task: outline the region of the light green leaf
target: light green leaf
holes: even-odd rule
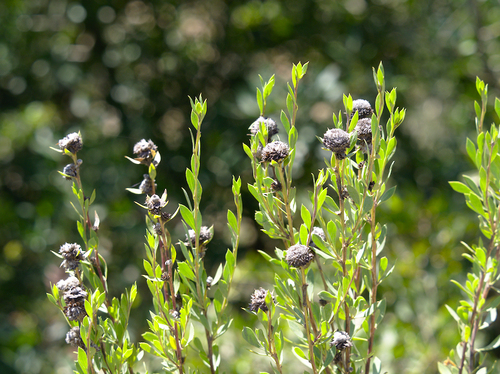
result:
[[[251,329],[247,326],[244,326],[242,334],[243,334],[243,338],[250,344],[258,348],[262,348],[262,346],[258,340],[253,330]]]

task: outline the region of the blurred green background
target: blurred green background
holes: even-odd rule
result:
[[[189,96],[207,97],[209,108],[203,130],[201,179],[204,189],[203,208],[205,224],[215,224],[216,233],[206,260],[215,267],[222,259],[229,240],[224,230],[225,210],[233,206],[229,188],[232,175],[241,176],[245,185],[251,178],[250,166],[240,143],[247,141],[248,127],[258,116],[254,88],[260,85],[258,74],[267,80],[274,72],[278,80],[266,112],[277,120],[284,103],[292,63],[311,62],[299,94],[299,140],[295,171],[297,189],[306,195],[312,173],[321,167],[325,154],[316,138],[332,126],[332,113],[342,109],[342,93],[374,101],[375,93],[371,69],[383,61],[388,89],[398,87],[398,106],[407,108],[407,118],[398,131],[399,143],[392,176],[398,192],[381,210],[380,220],[389,224],[389,239],[385,254],[397,269],[380,290],[390,308],[379,331],[376,354],[381,357],[384,369],[392,373],[433,373],[458,341],[458,330],[443,305],[456,306],[460,295],[449,279],[463,280],[469,265],[461,259],[461,240],[474,242],[478,236],[476,217],[466,209],[462,196],[453,192],[447,183],[471,169],[465,154],[465,139],[474,133],[475,76],[489,82],[490,100],[499,95],[500,50],[500,8],[497,1],[431,0],[155,1],[99,0],[77,1],[51,0],[2,0],[0,4],[0,373],[71,373],[73,353],[63,340],[67,330],[63,319],[45,297],[48,287],[64,276],[54,254],[62,243],[78,241],[70,184],[57,173],[70,160],[48,149],[69,132],[81,131],[84,141],[82,175],[86,192],[97,189],[96,207],[101,218],[101,251],[109,263],[111,292],[116,295],[137,280],[142,298],[133,312],[131,331],[137,341],[148,317],[149,297],[142,274],[144,214],[133,202],[138,199],[124,190],[141,181],[146,170],[125,160],[137,140],[153,139],[162,155],[158,178],[159,190],[168,189],[171,209],[183,201],[184,171],[190,157]],[[269,369],[269,362],[251,354],[238,329],[256,321],[243,311],[254,288],[271,286],[274,274],[256,250],[272,251],[276,243],[262,236],[252,219],[256,204],[244,190],[245,220],[233,301],[234,329],[222,338],[223,371],[249,373]],[[178,218],[172,224],[177,239],[183,236]],[[496,324],[482,340],[491,339],[500,329]],[[293,356],[287,362],[292,373],[298,366]]]

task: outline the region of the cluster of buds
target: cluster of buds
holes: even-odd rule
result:
[[[350,120],[357,111],[358,115],[358,121],[354,129],[357,134],[357,137],[360,143],[360,149],[365,153],[371,152],[372,135],[371,126],[371,118],[373,111],[369,102],[363,99],[353,100],[353,112],[351,113]],[[349,148],[351,135],[344,130],[337,128],[327,130],[322,140],[324,146],[328,149],[333,152],[338,160],[343,160],[346,156],[346,150]]]

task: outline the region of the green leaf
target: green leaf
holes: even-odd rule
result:
[[[388,190],[384,192],[379,201],[379,204],[387,200],[392,197],[395,192],[396,188],[396,186],[393,186]]]
[[[382,257],[380,260],[380,268],[383,273],[386,269],[388,264],[388,259],[386,257]]]
[[[308,209],[303,205],[301,207],[301,216],[304,223],[310,231],[311,227],[311,215]]]
[[[264,102],[261,90],[258,87],[257,90],[256,97],[260,112],[260,115],[263,115],[264,113]]]
[[[311,363],[309,361],[303,351],[298,347],[294,347],[293,350],[294,355],[305,365],[309,368],[312,369]]]
[[[81,368],[84,373],[88,373],[87,364],[87,355],[85,351],[80,347],[78,349],[78,362]]]
[[[193,229],[195,229],[195,223],[193,215],[191,211],[185,206],[181,204],[179,206],[182,218],[183,218],[187,225],[191,227]]]
[[[449,366],[442,364],[444,363],[438,362],[438,369],[440,374],[452,374],[452,373],[448,367]]]
[[[244,339],[250,344],[258,348],[262,348],[262,346],[258,340],[253,330],[251,329],[247,326],[244,326],[242,334]]]
[[[463,194],[471,193],[472,192],[471,190],[468,186],[463,183],[456,181],[449,181],[450,186],[456,191]]]
[[[500,347],[500,335],[499,335],[489,344],[485,347],[481,348],[477,348],[476,350],[481,352],[488,351],[495,349],[499,347]]]
[[[280,119],[282,123],[284,126],[286,133],[288,134],[290,130],[290,123],[288,118],[284,111],[282,110],[280,115]]]
[[[178,270],[180,274],[189,279],[195,281],[195,276],[193,272],[190,268],[188,264],[184,262],[178,262]]]

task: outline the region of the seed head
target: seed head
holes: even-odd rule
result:
[[[356,131],[358,135],[358,139],[369,144],[373,141],[372,140],[371,119],[369,118],[359,119],[355,127],[355,131]]]
[[[326,236],[323,229],[319,227],[315,226],[314,228],[313,226],[312,234],[314,234],[318,236],[324,241],[326,241]],[[317,248],[317,247],[312,240],[310,246]]]
[[[66,343],[72,346],[76,347],[80,347],[84,349],[85,349],[85,346],[80,334],[80,329],[77,325],[69,331],[68,332],[65,339]]]
[[[77,133],[70,133],[62,139],[61,138],[58,142],[59,147],[63,150],[68,150],[70,153],[75,154],[82,149],[82,140],[81,136]]]
[[[330,129],[324,134],[323,143],[324,146],[335,154],[337,159],[341,160],[345,158],[345,150],[349,147],[350,141],[349,134],[345,131],[341,129],[335,128],[334,129]]]
[[[68,180],[71,180],[72,178],[76,178],[78,173],[79,168],[82,163],[82,160],[78,159],[76,164],[72,163],[67,165],[63,168],[63,174],[65,174],[66,175],[62,177]]]
[[[133,150],[134,155],[136,155],[138,160],[145,164],[149,164],[153,159],[155,155],[157,150],[157,146],[150,140],[146,141],[144,138],[134,145]]]
[[[207,289],[210,289],[213,281],[213,277],[209,276],[210,277],[207,277],[206,283]]]
[[[56,286],[59,290],[64,292],[74,288],[80,286],[80,281],[74,276],[69,276],[68,278],[61,280],[57,282]]]
[[[143,177],[144,178],[142,182],[140,183],[139,188],[144,194],[150,195],[153,189],[153,183],[149,175],[150,174],[144,174]]]
[[[333,339],[330,343],[330,347],[331,346],[335,345],[338,350],[342,350],[353,346],[353,344],[350,337],[347,332],[343,331],[335,331]]]
[[[269,291],[261,287],[257,290],[255,290],[253,294],[251,296],[251,301],[249,305],[249,309],[254,312],[257,312],[259,308],[260,309],[265,312],[267,312],[268,308],[265,302],[265,299]],[[273,302],[275,302],[274,295],[273,298]]]
[[[200,231],[199,242],[200,246],[203,246],[207,244],[212,238],[212,233],[208,227],[206,226],[202,226]],[[189,245],[189,242],[194,248],[196,244],[196,238],[195,231],[191,229],[188,232],[188,236],[186,236],[186,241]]]
[[[268,135],[268,139],[271,139],[272,136],[278,133],[278,128],[276,122],[272,119],[261,116],[254,122],[253,122],[249,129],[250,129],[251,135],[256,135],[258,132],[260,128],[260,123],[264,122],[265,125],[267,129]]]
[[[146,205],[148,209],[149,212],[155,215],[161,215],[161,209],[167,205],[166,201],[158,196],[158,195],[154,194],[154,195],[146,197]]]
[[[351,120],[356,111],[358,112],[358,119],[369,118],[370,118],[373,113],[373,110],[370,104],[367,100],[362,99],[358,99],[353,101],[351,117]]]
[[[73,270],[77,268],[80,262],[85,259],[82,249],[77,243],[65,243],[60,247],[59,252],[64,258],[64,260],[60,265],[67,270]]]
[[[85,300],[87,296],[87,292],[82,289],[81,287],[77,286],[65,292],[63,296],[64,302],[67,304],[63,311],[69,320],[75,320],[82,321],[86,314],[84,306]]]
[[[285,259],[289,266],[298,268],[303,267],[307,267],[314,257],[314,255],[307,246],[300,244],[296,244],[290,247],[289,247],[286,253]]]
[[[280,162],[288,156],[289,152],[289,148],[287,144],[280,141],[274,141],[267,144],[262,151],[262,162],[269,162],[273,161]]]

